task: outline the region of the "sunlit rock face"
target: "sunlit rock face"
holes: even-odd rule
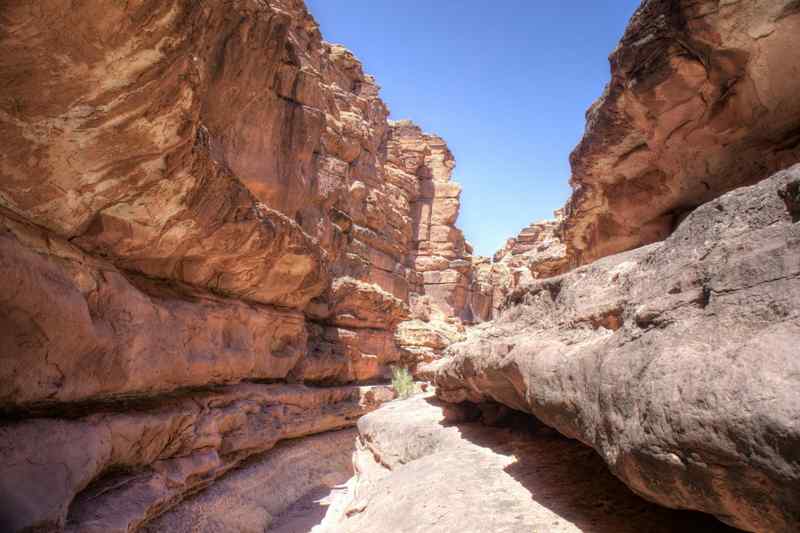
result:
[[[612,78],[605,91],[588,111],[584,137],[571,156],[573,194],[567,205],[565,239],[573,266],[662,239],[671,233],[687,212],[735,187],[752,184],[800,160],[800,77],[797,72],[800,56],[796,37],[800,32],[800,13],[795,2],[783,0],[732,1],[707,0],[697,1],[646,0],[636,12],[616,50],[610,56]]]
[[[518,294],[518,289],[534,280],[555,276],[569,270],[570,266],[566,246],[562,239],[564,226],[563,210],[556,210],[553,219],[536,222],[523,229],[516,237],[509,238],[502,249],[498,250],[491,259],[481,258],[473,262],[471,288],[469,293],[470,305],[474,315],[482,321],[490,320],[497,317],[501,309]]]
[[[608,470],[594,451],[578,442],[565,438],[532,418],[494,404],[475,406],[446,404],[431,397],[418,396],[385,405],[359,420],[356,452],[353,460],[357,476],[351,481],[353,497],[345,511],[337,516],[329,512],[320,533],[359,533],[365,531],[390,531],[394,533],[411,533],[423,530],[440,533],[493,531],[567,533],[594,532],[637,533],[643,531],[658,533],[732,533],[736,531],[707,515],[675,511],[645,501],[627,490]]]
[[[573,193],[560,219],[531,225],[489,260],[474,263],[473,305],[496,320],[472,329],[440,359],[424,366],[441,399],[454,403],[492,401],[536,415],[543,422],[597,450],[617,477],[642,496],[667,507],[700,510],[747,531],[795,531],[800,527],[799,470],[794,450],[800,444],[796,341],[800,336],[800,248],[797,222],[800,218],[800,156],[799,49],[800,12],[796,2],[773,0],[742,2],[643,1],[610,59],[612,78],[601,98],[588,110],[585,135],[571,156]]]
[[[668,507],[701,510],[746,531],[796,531],[800,525],[800,466],[797,461],[800,370],[796,344],[800,336],[800,203],[800,168],[799,164],[756,185],[733,191],[693,211],[665,241],[605,258],[562,275],[528,283],[504,307],[498,319],[469,330],[466,341],[450,346],[445,358],[428,366],[440,398],[452,402],[491,400],[534,415],[563,434],[595,448],[615,475],[641,496]]]
[[[456,228],[459,187],[449,180],[454,163],[445,143],[408,122],[390,123],[376,83],[347,48],[323,41],[316,23],[300,0],[204,2],[142,0],[133,2],[3,3],[0,7],[0,132],[4,145],[0,163],[0,406],[2,414],[1,530],[127,531],[135,529],[254,454],[268,450],[278,441],[349,426],[392,394],[379,387],[367,392],[356,385],[385,381],[392,365],[415,365],[420,356],[404,348],[402,322],[427,323],[416,301],[430,301],[447,331],[463,332],[461,321],[470,272],[463,237]],[[447,259],[446,279],[432,279],[432,268],[417,268],[417,255]],[[428,343],[425,358],[434,359],[445,345],[413,332],[407,341]]]

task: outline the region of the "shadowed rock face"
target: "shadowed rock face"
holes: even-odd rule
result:
[[[333,519],[340,507],[347,503],[347,487],[343,485],[354,475],[352,457],[356,435],[354,428],[281,443],[267,455],[255,456],[199,494],[186,500],[183,504],[148,524],[141,530],[149,533],[246,532],[260,532],[293,533],[315,531]]]
[[[0,522],[4,531],[64,529],[71,532],[125,532],[133,530],[176,503],[186,494],[204,487],[251,455],[269,450],[279,441],[351,426],[356,419],[394,395],[387,388],[347,387],[316,389],[299,386],[242,384],[204,392],[130,405],[122,413],[112,406],[76,419],[38,418],[7,424],[0,428],[0,449],[3,459],[3,475],[0,481]]]
[[[612,78],[601,98],[588,110],[585,136],[571,155],[573,194],[567,205],[565,232],[569,255],[574,264],[584,264],[604,256],[663,239],[675,228],[687,211],[738,186],[752,184],[800,160],[800,75],[800,50],[795,39],[800,31],[800,14],[794,1],[780,0],[732,1],[705,0],[697,1],[646,0],[636,12],[616,50],[610,56]]]
[[[472,329],[466,341],[450,347],[447,358],[430,365],[439,397],[452,402],[492,400],[532,414],[564,434],[594,447],[621,480],[643,497],[669,507],[701,510],[748,531],[795,531],[800,525],[800,466],[796,451],[800,446],[797,341],[800,337],[800,224],[786,199],[800,182],[800,165],[751,187],[738,189],[696,209],[665,242],[605,258],[558,277],[531,283],[496,321]]]

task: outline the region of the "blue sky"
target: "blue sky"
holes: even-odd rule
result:
[[[609,77],[608,54],[614,49],[639,0],[562,0],[558,2],[531,0],[306,0],[327,41],[343,43],[363,61],[366,72],[375,75],[393,119],[410,118],[427,131],[444,137],[457,159],[454,179],[463,185],[461,212],[458,223],[479,255],[490,255],[531,222],[551,217],[552,211],[562,206],[569,194],[569,153],[583,135],[585,109],[600,95]]]

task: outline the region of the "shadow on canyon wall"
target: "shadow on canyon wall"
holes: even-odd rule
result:
[[[688,533],[718,533],[739,531],[716,520],[713,516],[701,513],[668,509],[649,502],[636,495],[611,473],[602,459],[593,449],[575,440],[566,438],[531,415],[509,409],[498,404],[484,404],[474,407],[473,422],[443,425],[456,425],[464,438],[476,445],[491,449],[494,453],[517,458],[503,470],[529,491],[532,501],[547,508],[581,530],[596,533],[648,532],[653,533],[671,533],[677,531]],[[446,409],[448,405],[429,397],[428,402]]]

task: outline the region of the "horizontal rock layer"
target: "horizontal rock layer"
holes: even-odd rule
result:
[[[532,414],[564,434],[594,447],[620,479],[645,498],[669,507],[701,510],[748,531],[793,531],[800,527],[800,466],[796,452],[800,445],[797,342],[800,335],[800,204],[800,165],[751,187],[738,189],[694,210],[665,242],[606,258],[561,276],[529,284],[495,322],[473,328],[467,340],[448,349],[451,357],[434,364],[438,397],[454,402],[493,400]]]
[[[349,50],[323,41],[318,27],[301,0],[238,0],[210,3],[179,0],[106,3],[94,0],[71,5],[10,2],[0,5],[0,86],[0,134],[5,146],[0,163],[0,397],[3,469],[0,498],[3,531],[34,528],[105,532],[133,530],[190,493],[204,487],[249,456],[270,449],[276,441],[344,427],[389,395],[377,392],[365,401],[356,388],[303,388],[385,381],[392,365],[417,362],[396,332],[401,321],[431,319],[413,311],[419,298],[442,315],[456,313],[469,278],[466,244],[456,226],[459,186],[449,180],[454,162],[444,141],[407,122],[390,123],[376,84]],[[460,279],[439,284],[434,298],[425,294],[427,268],[417,268],[416,257],[436,251]]]
[[[190,493],[204,487],[251,455],[269,450],[279,441],[352,426],[359,417],[394,395],[388,388],[354,387],[319,389],[288,385],[241,384],[214,390],[157,398],[150,402],[113,404],[97,409],[95,413],[75,419],[36,418],[3,425],[0,429],[0,453],[3,475],[0,481],[0,523],[5,531],[64,528],[67,532],[131,532]]]
[[[304,316],[298,311],[222,298],[186,286],[166,285],[141,277],[127,275],[107,262],[85,254],[69,242],[8,218],[0,220],[0,275],[10,290],[1,297],[0,334],[0,407],[10,411],[44,403],[73,402],[162,393],[180,388],[253,379],[283,379],[306,353],[307,339]]]
[[[496,317],[508,298],[513,296],[519,287],[526,285],[535,279],[551,277],[566,272],[571,266],[563,238],[564,223],[562,210],[556,210],[554,219],[534,223],[523,229],[516,237],[508,239],[503,248],[497,251],[491,259],[482,258],[473,262],[473,271],[470,295],[470,303],[476,316],[483,321]]]
[[[223,476],[210,487],[196,496],[189,498],[173,509],[149,523],[141,530],[150,533],[210,533],[216,531],[291,533],[298,530],[309,531],[313,527],[324,527],[346,501],[346,492],[337,492],[353,475],[352,457],[357,433],[353,428],[324,434],[278,444],[269,454],[253,456],[233,471]]]

